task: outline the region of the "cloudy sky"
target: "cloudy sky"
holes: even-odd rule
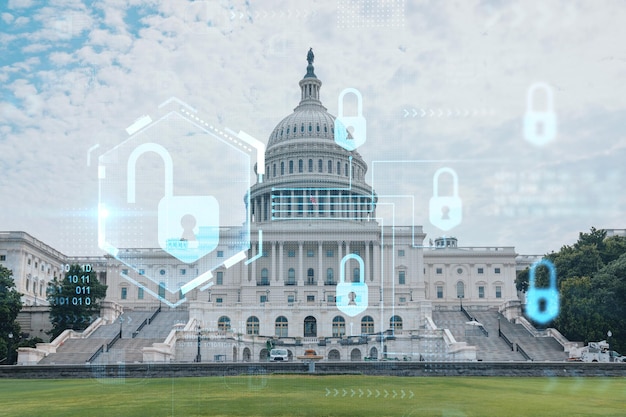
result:
[[[244,131],[265,143],[274,126],[297,105],[300,95],[298,82],[306,72],[306,51],[313,46],[316,74],[322,81],[321,99],[331,114],[337,114],[337,97],[343,88],[352,87],[362,92],[368,139],[358,150],[370,167],[366,178],[380,196],[380,214],[400,225],[422,225],[429,238],[454,234],[464,246],[515,246],[520,254],[543,254],[575,241],[579,232],[591,228],[625,228],[626,64],[626,5],[617,1],[401,1],[250,1],[9,0],[0,12],[0,230],[22,230],[69,255],[99,254],[97,243],[98,159],[129,139],[125,129],[146,114],[156,120],[164,111],[160,104],[174,96],[195,110],[197,117],[220,130]],[[434,174],[440,167],[451,167],[457,174],[463,217],[461,224],[445,232],[428,221]],[[223,185],[242,168],[241,161],[202,159],[200,151],[187,149],[189,170],[175,186],[176,191],[194,187],[194,170],[203,170]],[[528,112],[527,93],[534,83],[547,83],[552,93],[552,109],[546,106],[547,95],[541,91],[533,96],[537,118]],[[526,139],[524,128],[526,122],[540,135],[555,127],[555,138],[540,146]],[[441,194],[451,191],[450,177],[442,177]]]

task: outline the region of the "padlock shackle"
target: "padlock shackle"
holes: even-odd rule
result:
[[[342,90],[338,97],[338,105],[337,118],[344,117],[343,109],[344,99],[345,95],[350,93],[354,94],[357,98],[357,116],[362,116],[363,112],[362,105],[362,96],[358,89],[352,88],[346,88]]]
[[[553,112],[553,93],[552,88],[548,83],[539,82],[531,85],[528,90],[527,95],[527,112],[534,111],[533,105],[534,103],[534,95],[537,90],[544,90],[546,94],[546,108],[545,112]]]
[[[529,288],[535,288],[535,271],[537,267],[542,265],[546,267],[549,272],[550,284],[550,288],[557,289],[557,284],[556,269],[552,262],[549,259],[543,258],[532,265],[529,272]]]
[[[364,262],[362,258],[357,254],[351,253],[343,257],[340,263],[340,283],[345,283],[345,266],[348,260],[353,259],[357,260],[359,264],[359,268],[360,282],[365,284],[364,269]]]
[[[436,171],[433,177],[433,197],[439,197],[438,190],[439,176],[443,173],[447,173],[451,175],[453,179],[453,196],[458,198],[458,177],[455,171],[448,167],[442,167]]]
[[[136,190],[136,162],[141,155],[147,152],[155,152],[161,157],[164,163],[165,181],[165,196],[173,196],[173,163],[170,153],[162,146],[155,143],[144,143],[135,148],[129,157],[127,164],[127,203],[135,203]]]

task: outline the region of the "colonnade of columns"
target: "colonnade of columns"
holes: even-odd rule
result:
[[[252,199],[252,211],[254,222],[258,222],[299,217],[310,218],[343,218],[357,220],[366,220],[374,216],[371,204],[371,196],[342,191],[313,189],[309,191],[297,190],[288,190],[274,191],[271,195],[267,193],[258,196]]]

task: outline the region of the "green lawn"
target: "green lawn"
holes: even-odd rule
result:
[[[485,417],[538,416],[626,416],[626,378],[511,378],[489,377],[426,377],[306,376],[259,375],[253,376],[190,378],[157,378],[142,380],[119,379],[47,380],[0,380],[0,416],[56,416],[129,416],[153,417],[162,416],[392,416],[446,416],[450,417],[475,416]]]

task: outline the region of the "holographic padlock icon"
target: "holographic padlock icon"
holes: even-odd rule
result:
[[[364,144],[366,140],[366,121],[363,115],[363,102],[361,93],[356,88],[346,88],[339,94],[338,101],[338,114],[335,120],[334,127],[334,134],[335,142],[346,150],[351,151]],[[344,111],[344,99],[347,94],[352,94],[356,96],[357,100],[357,116],[345,116]]]
[[[219,205],[214,196],[173,196],[173,162],[170,154],[163,146],[153,143],[146,143],[135,148],[129,157],[127,168],[127,203],[135,203],[135,168],[138,157],[146,152],[155,152],[161,157],[164,163],[165,189],[164,196],[158,204],[158,223],[157,235],[159,246],[165,251],[185,263],[191,263],[196,261],[214,250],[219,242]]]
[[[527,106],[524,118],[524,136],[527,141],[537,146],[541,146],[547,144],[555,138],[557,130],[557,118],[554,111],[553,96],[553,92],[551,86],[545,83],[535,83],[530,86],[527,93]],[[545,110],[541,111],[536,110],[536,104],[535,100],[538,91],[543,91],[545,94]]]
[[[534,263],[529,270],[529,286],[526,295],[526,313],[529,318],[540,324],[545,324],[555,319],[558,315],[560,307],[559,293],[557,287],[556,269],[550,260],[543,259]],[[542,265],[548,269],[549,275],[549,288],[536,288],[535,280],[536,268]]]
[[[442,230],[447,231],[459,225],[462,221],[462,202],[458,194],[458,178],[456,173],[452,168],[444,167],[437,170],[433,177],[433,195],[430,200],[429,205],[429,217],[431,224]],[[447,173],[452,177],[453,185],[453,194],[450,196],[443,196],[439,195],[439,179],[442,173]]]
[[[348,316],[353,317],[361,313],[367,309],[368,305],[368,288],[364,276],[364,263],[362,259],[359,255],[352,253],[343,257],[340,264],[340,280],[336,287],[336,305],[339,310]],[[359,282],[345,282],[345,271],[347,260],[354,259],[359,263]]]

